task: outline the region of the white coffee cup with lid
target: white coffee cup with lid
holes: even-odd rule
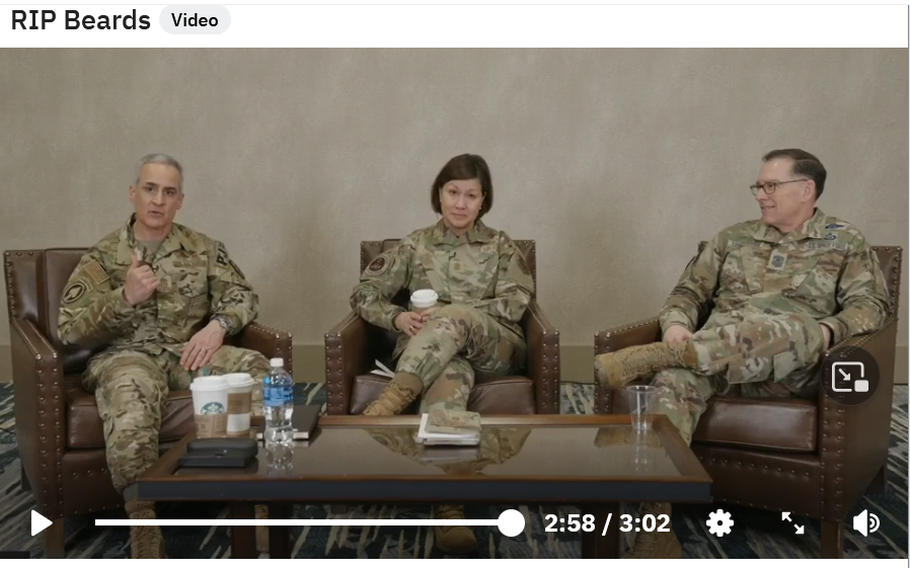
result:
[[[420,312],[436,305],[438,299],[438,295],[433,289],[420,289],[422,290],[417,290],[412,293],[410,300],[415,312]]]
[[[190,386],[193,401],[197,438],[226,437],[228,409],[228,398],[229,384],[222,376],[205,376],[196,378]]]
[[[227,435],[231,437],[241,437],[249,435],[252,398],[252,391],[255,381],[249,373],[230,373],[222,376],[228,384],[227,421]]]

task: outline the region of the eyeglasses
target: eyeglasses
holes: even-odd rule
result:
[[[810,181],[806,178],[797,179],[779,182],[769,182],[762,184],[754,184],[749,187],[753,196],[757,196],[760,189],[763,190],[767,196],[776,192],[777,186],[800,181]]]

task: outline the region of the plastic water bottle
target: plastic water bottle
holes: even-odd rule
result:
[[[264,435],[266,444],[293,444],[293,438],[292,417],[294,404],[293,395],[293,379],[283,368],[283,358],[271,358],[270,363],[271,369],[263,382],[263,397],[265,420],[266,425]]]

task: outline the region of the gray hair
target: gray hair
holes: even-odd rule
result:
[[[175,159],[167,154],[159,153],[155,153],[153,154],[148,154],[141,159],[137,170],[136,185],[139,186],[139,173],[144,165],[152,163],[157,163],[169,165],[173,167],[177,170],[179,175],[180,191],[183,192],[183,169],[180,163]]]

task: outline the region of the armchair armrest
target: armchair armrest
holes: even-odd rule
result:
[[[559,333],[546,318],[536,300],[532,299],[525,314],[523,322],[527,347],[527,369],[528,377],[534,382],[535,391],[536,413],[541,414],[560,414],[560,372],[559,349]]]
[[[659,319],[655,317],[600,331],[595,334],[595,356],[603,353],[614,352],[628,347],[657,342],[661,341],[661,332]],[[600,384],[597,380],[595,371],[594,408],[596,414],[612,414],[612,390]]]
[[[887,463],[891,424],[897,325],[897,319],[891,319],[878,331],[867,335],[851,337],[834,346],[831,350],[851,345],[862,348],[874,356],[879,368],[879,383],[871,399],[859,405],[849,406],[842,405],[829,398],[824,389],[819,387],[819,443],[820,459],[823,469],[824,494],[833,495],[840,493],[843,498],[827,500],[823,502],[822,518],[826,520],[841,520],[850,512],[841,508],[843,503],[854,503],[863,493],[879,469]]]
[[[259,352],[268,358],[279,357],[283,358],[286,371],[293,376],[292,343],[292,334],[266,326],[254,321],[245,326],[237,335],[235,340],[237,346]]]
[[[331,415],[349,415],[352,384],[355,376],[368,372],[370,362],[367,357],[367,346],[368,324],[359,316],[352,312],[325,335],[327,404],[327,413]]]
[[[61,473],[61,459],[64,453],[66,444],[65,393],[62,364],[51,344],[32,321],[21,318],[10,319],[14,399],[17,440],[20,457],[42,514],[52,519],[62,516]]]

